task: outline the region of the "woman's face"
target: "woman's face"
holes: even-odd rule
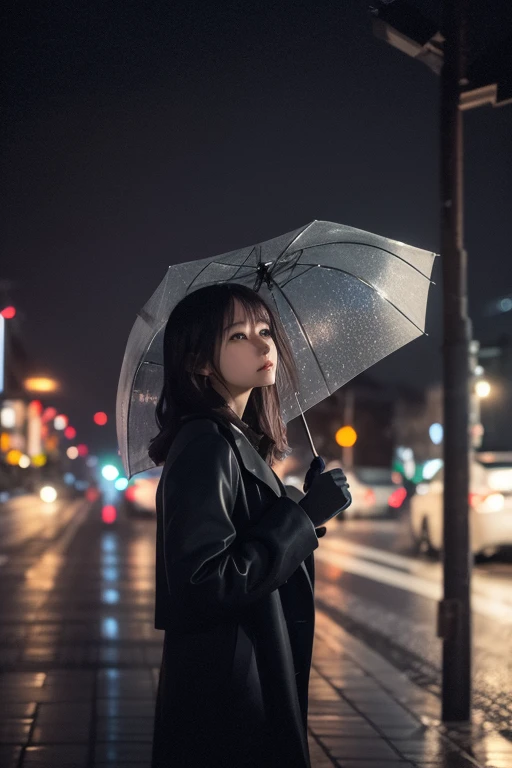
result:
[[[276,346],[270,332],[269,323],[265,320],[258,321],[255,326],[251,326],[243,308],[239,301],[235,298],[235,310],[232,327],[225,329],[221,343],[219,364],[221,372],[231,389],[241,393],[256,387],[274,385],[276,377],[276,370],[278,362]],[[259,370],[266,362],[271,362],[272,366],[267,370]]]

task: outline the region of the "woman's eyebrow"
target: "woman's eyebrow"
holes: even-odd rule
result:
[[[245,325],[247,321],[248,320],[243,320],[245,321],[238,321],[233,323],[225,328],[224,331],[225,332],[229,331],[232,328],[239,325]],[[269,324],[269,323],[268,319],[259,317],[257,321],[258,323],[262,323]]]

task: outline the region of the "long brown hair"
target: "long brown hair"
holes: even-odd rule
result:
[[[148,452],[152,461],[158,465],[163,463],[180,426],[180,418],[191,413],[214,413],[228,421],[235,423],[258,448],[260,454],[270,466],[290,454],[291,449],[287,442],[287,429],[282,417],[277,384],[283,391],[298,392],[298,373],[289,342],[278,316],[257,292],[241,284],[225,282],[201,287],[186,295],[173,309],[166,324],[163,343],[164,384],[156,409],[156,423],[160,431],[150,442]],[[219,353],[224,326],[233,323],[236,299],[241,303],[250,322],[255,325],[259,319],[267,322],[278,353],[276,384],[252,389],[241,421],[221,395],[213,388],[208,377],[196,372],[209,366],[228,390],[228,386],[219,369]]]

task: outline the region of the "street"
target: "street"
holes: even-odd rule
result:
[[[436,636],[437,601],[441,598],[442,563],[411,555],[412,544],[406,523],[388,520],[352,520],[332,525],[315,555],[317,582],[315,590],[317,605],[332,613],[346,627],[431,691],[440,692],[441,642]],[[474,566],[472,583],[473,589],[473,667],[474,705],[485,712],[485,717],[501,728],[511,729],[512,717],[512,557],[502,555]]]
[[[1,597],[0,664],[0,763],[4,768],[148,765],[162,633],[153,629],[154,517],[120,517],[111,525],[102,524],[100,505],[81,500],[45,506],[34,497],[21,497],[4,505],[0,520],[2,543],[0,551]],[[440,564],[411,556],[405,528],[397,521],[359,520],[331,523],[316,552],[316,634],[310,690],[310,747],[314,768],[357,765],[364,768],[425,765],[434,753],[437,765],[460,766],[479,765],[447,748],[438,733],[427,729],[439,723],[438,705],[440,644],[435,635],[435,609],[440,587]],[[475,662],[475,721],[484,737],[473,757],[482,757],[482,766],[512,767],[511,718],[512,563],[504,560],[476,566],[474,581]],[[396,699],[387,703],[382,685],[393,678],[393,689],[423,706],[421,723],[400,707]],[[402,750],[388,741],[393,737],[405,739]]]

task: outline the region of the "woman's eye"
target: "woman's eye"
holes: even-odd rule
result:
[[[230,338],[234,339],[239,336],[245,336],[245,334],[241,332],[235,334]],[[271,335],[270,329],[262,329],[261,333],[264,331]]]

